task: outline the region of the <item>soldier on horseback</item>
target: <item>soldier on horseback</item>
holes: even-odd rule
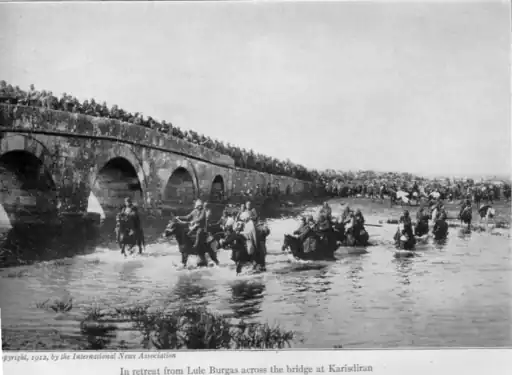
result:
[[[336,246],[336,235],[333,229],[331,220],[332,214],[331,208],[327,202],[325,202],[320,210],[317,222],[317,230],[320,237],[320,241],[324,243],[325,248],[328,253],[334,253]]]
[[[350,207],[350,206],[347,205],[343,211],[342,213],[341,220],[341,224],[345,225],[351,222],[352,218],[352,217],[354,214]]]
[[[345,219],[342,218],[342,222],[347,225],[344,234],[340,238],[341,242],[347,241],[346,244],[350,246],[361,245],[366,246],[368,241],[369,236],[364,226],[365,220],[363,215],[360,209],[356,209],[355,213],[350,211],[344,213]]]
[[[459,217],[461,217],[465,210],[472,210],[472,207],[470,199],[466,199],[463,203],[459,213]]]
[[[252,203],[249,201],[247,201],[245,207],[245,211],[249,213],[250,218],[255,222],[259,221],[258,220],[258,215],[256,209],[252,207]]]
[[[468,225],[468,229],[470,229],[471,225],[472,217],[472,207],[470,199],[466,199],[466,200],[463,204],[459,213],[459,218],[460,220]]]
[[[415,234],[418,236],[423,236],[423,235],[428,233],[429,229],[428,226],[430,217],[428,213],[422,205],[417,213],[417,217],[416,215],[417,220],[416,225],[414,229]]]
[[[180,220],[187,221],[189,222],[189,230],[188,235],[195,236],[195,241],[193,247],[194,250],[197,250],[200,246],[202,240],[206,233],[207,219],[206,214],[206,210],[204,210],[203,203],[199,198],[195,203],[194,209],[188,215],[184,216],[180,216],[176,217]]]
[[[328,202],[324,202],[324,203],[320,211],[320,215],[323,216],[330,221],[332,217],[332,210]]]
[[[142,246],[144,241],[143,236],[143,232],[140,217],[136,206],[134,206],[130,196],[125,199],[125,204],[116,217],[116,241],[122,248],[122,253],[124,253],[124,247],[125,243],[121,243],[126,241],[125,235],[134,236],[139,249],[139,253],[142,253]]]
[[[403,234],[411,238],[413,237],[413,232],[412,221],[408,210],[404,210],[402,215],[399,220],[400,221],[398,222],[403,224]]]
[[[365,220],[363,215],[360,209],[357,209],[354,215],[355,225],[363,229],[364,229]]]

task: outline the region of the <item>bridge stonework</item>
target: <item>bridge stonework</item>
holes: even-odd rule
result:
[[[189,206],[194,198],[210,199],[213,186],[222,190],[224,197],[228,198],[240,195],[250,187],[277,183],[283,193],[288,189],[294,194],[301,194],[309,190],[309,183],[295,179],[236,168],[232,158],[210,149],[175,138],[154,130],[109,119],[38,108],[0,104],[0,202],[5,206],[19,202],[20,198],[32,200],[33,205],[48,207],[54,206],[58,212],[85,213],[91,203],[91,194],[106,213],[108,207],[119,207],[124,197],[129,195],[143,208],[158,207],[174,201]]]

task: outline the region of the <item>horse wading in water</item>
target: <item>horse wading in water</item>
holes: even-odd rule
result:
[[[448,224],[444,218],[445,217],[442,217],[437,219],[435,223],[432,231],[434,239],[434,240],[438,241],[440,240],[447,239],[446,238],[448,234]]]
[[[470,200],[468,199],[463,205],[461,209],[459,214],[459,218],[461,222],[461,224],[463,223],[467,225],[467,229],[469,230],[471,229],[472,215],[472,208]]]
[[[409,214],[408,210],[405,210],[399,221],[399,225],[397,231],[394,236],[394,239],[396,247],[401,250],[413,250],[415,246],[416,242],[415,237],[413,233],[412,223]]]
[[[428,234],[429,230],[429,218],[430,218],[428,214],[423,207],[420,207],[420,209],[417,214],[417,219],[415,229],[414,227],[414,232],[416,236],[420,237],[426,234]]]
[[[494,209],[489,205],[485,205],[481,207],[478,210],[480,218],[480,222],[484,219],[486,224],[486,230],[488,227],[488,223],[491,218],[495,224],[495,220],[494,218],[496,213]]]
[[[320,238],[316,231],[316,224],[311,214],[306,217],[301,217],[301,223],[298,229],[294,231],[294,235],[285,234],[283,240],[282,251],[289,249],[294,257],[297,259],[308,260],[316,260],[328,258],[328,256],[324,252],[318,251],[320,246]]]
[[[240,216],[241,222],[236,223],[234,229],[232,225],[225,227],[225,238],[220,241],[220,246],[224,248],[231,248],[232,252],[231,258],[235,263],[237,276],[241,273],[243,266],[248,263],[253,263],[253,270],[266,271],[266,240],[270,232],[269,228],[264,224],[255,222],[257,215],[254,209],[247,203],[246,210]]]
[[[121,248],[121,252],[126,258],[126,247],[131,253],[135,246],[139,246],[139,254],[143,252],[144,242],[144,236],[140,219],[137,208],[133,204],[130,198],[125,198],[125,205],[121,211],[116,217],[116,241]]]
[[[193,211],[189,215],[182,217],[173,217],[169,222],[164,232],[165,237],[175,236],[182,259],[182,264],[185,268],[189,255],[195,255],[200,258],[199,267],[207,266],[206,254],[208,254],[214,263],[218,265],[219,263],[216,252],[218,247],[218,241],[206,231],[206,213],[200,200],[197,200]],[[182,219],[189,220],[191,223],[183,222]]]
[[[342,245],[349,246],[368,246],[369,235],[365,228],[364,229],[365,220],[359,208],[351,217],[349,223],[345,227],[344,240],[341,241]]]

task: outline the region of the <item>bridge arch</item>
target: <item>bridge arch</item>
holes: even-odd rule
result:
[[[51,174],[52,180],[56,180],[55,176],[53,172],[55,162],[52,155],[44,145],[31,136],[22,134],[10,134],[0,139],[0,157],[10,152],[17,151],[24,151],[33,155],[41,162],[47,172]]]
[[[132,151],[125,145],[117,145],[101,153],[96,161],[95,172],[91,174],[91,191],[88,204],[88,211],[93,212],[97,212],[104,216],[106,208],[111,209],[120,207],[123,203],[126,197],[131,197],[133,201],[141,207],[145,206],[144,194],[147,187],[147,179],[143,169],[142,164]]]
[[[216,175],[213,180],[210,192],[210,200],[213,201],[222,201],[225,196],[226,193],[225,188],[224,178],[220,175]]]
[[[56,215],[58,208],[57,188],[55,183],[56,179],[53,174],[53,159],[49,151],[37,140],[29,136],[18,134],[6,136],[0,140],[0,204],[2,208],[3,216],[7,215],[9,217],[1,217],[0,220],[8,225],[12,224],[12,218],[16,219],[22,215],[26,219],[46,215]]]
[[[200,196],[199,184],[197,179],[197,175],[195,170],[191,163],[187,160],[183,160],[178,163],[176,168],[170,173],[162,190],[162,199],[168,202],[172,201],[179,202],[186,204],[192,203],[192,201]]]

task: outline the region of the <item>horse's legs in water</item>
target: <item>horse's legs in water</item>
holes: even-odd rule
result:
[[[261,271],[265,271],[265,256],[261,250],[262,249],[258,249],[253,255],[253,261],[254,265],[253,267],[254,269],[258,269]]]
[[[183,266],[186,267],[188,258],[188,254],[186,252],[182,252],[181,255],[181,261]]]
[[[217,255],[214,249],[213,250],[209,244],[208,247],[208,251],[207,249],[208,254],[212,260],[216,265],[219,265],[219,261],[218,260]]]
[[[204,250],[203,251],[199,250],[198,252],[198,256],[200,260],[199,264],[198,262],[198,267],[207,266],[208,264],[206,257],[206,254]]]
[[[264,254],[260,252],[258,254],[258,263],[260,267],[261,271],[265,271],[266,269],[266,263],[265,254]]]
[[[137,245],[139,249],[139,254],[142,254],[143,250],[142,252],[142,238],[141,240],[140,235],[137,241]]]
[[[243,262],[239,260],[236,263],[236,274],[239,275],[241,273],[243,265]]]

